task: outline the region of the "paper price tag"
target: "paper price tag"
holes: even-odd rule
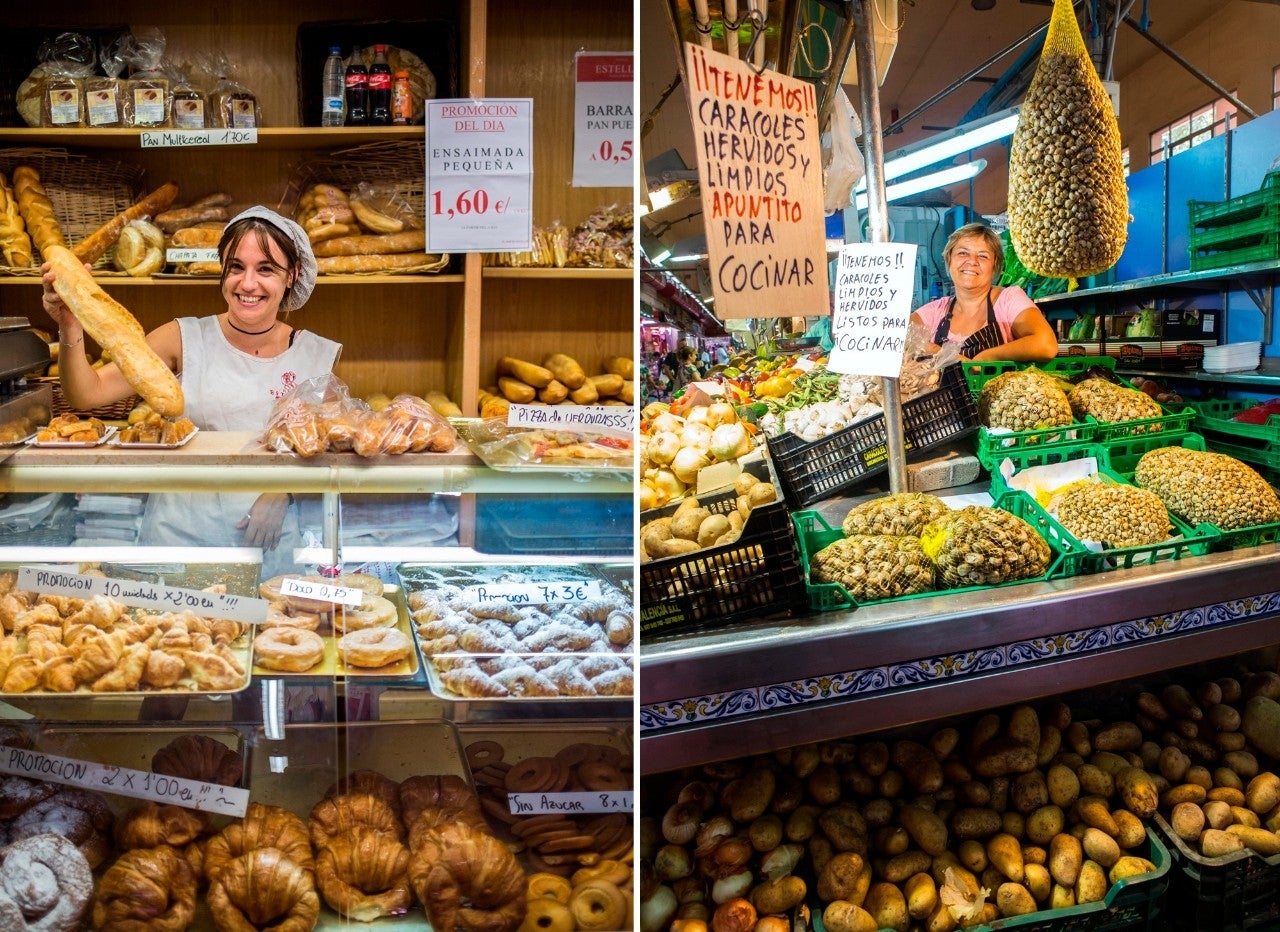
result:
[[[837,263],[835,303],[832,320],[832,337],[835,344],[829,356],[828,369],[834,372],[897,377],[900,373],[904,346],[912,308],[916,245],[896,243],[861,243],[847,245],[841,249]]]
[[[245,814],[249,800],[249,790],[64,757],[12,747],[0,748],[0,772],[28,778],[180,806],[191,809],[239,817]]]
[[[496,601],[519,605],[586,602],[600,598],[602,594],[601,584],[597,581],[565,581],[549,583],[480,585],[466,588],[467,598],[476,601]]]
[[[507,793],[509,811],[514,815],[530,815],[550,813],[565,814],[609,813],[633,813],[633,791],[576,791],[575,792]]]
[[[165,256],[167,263],[214,262],[220,262],[220,258],[216,248],[170,248],[166,250]]]
[[[71,596],[87,599],[97,595],[103,595],[129,606],[164,611],[190,610],[201,616],[232,619],[249,623],[261,622],[267,617],[267,601],[262,599],[221,593],[164,586],[143,581],[114,579],[79,574],[54,567],[22,566],[18,572],[18,583],[21,590]]]
[[[511,404],[508,410],[508,425],[513,427],[554,429],[596,433],[632,439],[635,429],[635,411],[633,407],[613,405],[525,405]]]
[[[532,158],[533,150],[532,99],[490,99],[436,100],[426,102],[426,252],[521,251],[532,247]]]
[[[363,591],[357,588],[345,587],[288,577],[281,581],[281,594],[292,595],[319,601],[325,601],[355,607],[362,603],[364,596]]]
[[[573,187],[631,186],[634,166],[633,135],[633,55],[628,53],[578,52],[575,57],[575,110]]]
[[[257,143],[257,128],[253,129],[225,129],[145,131],[140,134],[141,148],[188,147],[226,145],[248,145]]]

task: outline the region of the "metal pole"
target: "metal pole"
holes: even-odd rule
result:
[[[873,11],[869,8],[876,0],[855,0],[850,4],[853,26],[853,35],[862,108],[868,205],[868,233],[872,242],[883,243],[889,241],[887,204],[883,173],[883,138],[881,127],[877,74],[871,28]],[[882,378],[888,471],[891,493],[906,492],[905,442],[897,378]]]
[[[1163,42],[1141,26],[1138,22],[1126,15],[1124,19],[1125,24],[1137,32],[1199,80],[1215,91],[1220,96],[1227,100],[1240,111],[1245,113],[1251,118],[1256,118],[1257,114],[1234,95],[1188,61],[1175,50]]]

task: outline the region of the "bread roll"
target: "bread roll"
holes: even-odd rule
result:
[[[177,185],[168,182],[118,214],[75,246],[72,252],[84,263],[91,264],[106,253],[116,242],[125,226],[132,221],[144,218],[154,217],[172,204],[178,193]]]
[[[176,248],[217,248],[223,234],[224,226],[220,224],[203,225],[185,227],[174,232],[170,240],[170,245]]]
[[[346,236],[330,239],[314,244],[313,249],[317,257],[384,255],[390,254],[413,252],[422,253],[425,248],[425,230],[412,230],[393,234]]]
[[[18,210],[16,199],[3,174],[0,172],[0,259],[6,265],[12,268],[28,268],[32,263],[32,243],[26,231],[25,224]]]
[[[317,268],[319,274],[332,274],[385,271],[409,269],[427,265],[430,257],[423,253],[397,253],[385,255],[366,255],[317,258]]]
[[[134,221],[126,226],[121,232],[114,255],[114,265],[119,269],[134,277],[146,277],[160,270],[164,265],[164,235],[157,226],[145,221]]]
[[[36,169],[27,165],[20,165],[13,170],[13,190],[19,212],[23,219],[32,242],[43,257],[47,259],[47,249],[53,245],[66,247],[67,241]]]
[[[178,208],[164,211],[155,217],[155,224],[166,233],[170,233],[205,222],[220,222],[224,224],[230,219],[229,208],[223,204],[210,206]]]
[[[77,257],[65,247],[52,244],[44,254],[55,275],[53,287],[92,339],[96,341],[118,366],[125,379],[155,411],[165,417],[177,417],[183,413],[184,401],[181,386],[175,375],[148,344],[142,327],[129,311],[102,291]]]

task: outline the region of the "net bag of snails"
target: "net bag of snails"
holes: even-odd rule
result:
[[[1116,264],[1127,239],[1128,201],[1121,156],[1120,132],[1110,99],[1096,71],[1083,40],[1071,0],[1054,0],[1054,7],[1041,58],[1021,107],[1010,155],[1008,197],[1009,228],[1016,254],[1027,268],[1040,275],[1062,278],[1079,278],[1101,273]]]

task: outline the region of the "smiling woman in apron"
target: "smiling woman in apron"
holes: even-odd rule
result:
[[[1043,362],[1055,357],[1059,348],[1056,336],[1041,312],[1021,288],[1016,286],[998,287],[993,283],[1003,269],[1003,246],[999,237],[986,224],[972,223],[958,228],[949,238],[943,252],[943,259],[955,286],[955,296],[940,298],[922,306],[913,313],[913,319],[931,335],[935,350],[947,341],[960,344],[960,356],[968,360],[1001,360],[1025,362]]]

